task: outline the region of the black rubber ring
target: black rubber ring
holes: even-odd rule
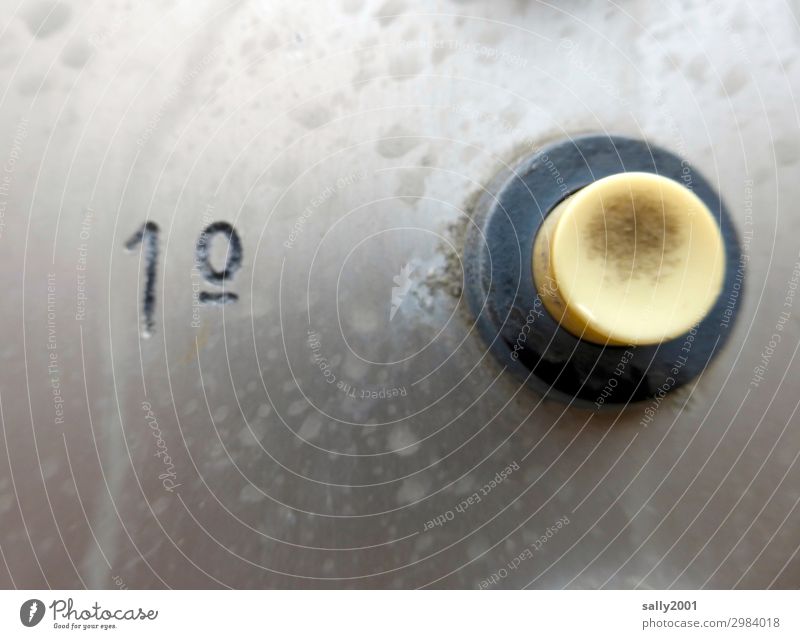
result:
[[[657,398],[689,382],[704,369],[729,338],[743,296],[744,261],[735,228],[720,197],[698,171],[679,156],[639,139],[593,134],[559,142],[546,147],[495,179],[477,204],[465,245],[466,296],[480,331],[498,360],[523,379],[530,388],[549,397],[594,409]],[[719,223],[726,250],[724,287],[711,312],[689,333],[656,346],[623,347],[598,345],[580,339],[559,326],[540,301],[534,284],[531,263],[533,240],[545,217],[561,200],[597,180],[613,174],[633,171],[648,172],[671,178],[693,191],[708,207]]]

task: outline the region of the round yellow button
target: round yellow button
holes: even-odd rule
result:
[[[679,336],[689,330],[711,310],[722,288],[725,265],[725,251],[720,229],[712,213],[694,193],[677,182],[655,174],[631,172],[613,175],[596,181],[561,202],[548,215],[534,241],[533,262],[534,281],[544,305],[566,330],[583,339],[600,344],[625,345],[656,344]]]

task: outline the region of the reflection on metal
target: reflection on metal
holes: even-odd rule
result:
[[[797,491],[800,433],[796,427],[798,231],[798,125],[797,20],[785,3],[762,13],[745,3],[699,3],[679,8],[649,2],[597,3],[342,0],[328,3],[287,1],[96,4],[27,0],[3,13],[0,41],[0,284],[4,293],[0,378],[0,585],[31,588],[102,587],[785,587],[799,584]],[[491,178],[546,144],[588,131],[613,131],[667,148],[701,169],[712,190],[723,195],[742,244],[734,272],[747,268],[748,295],[739,298],[728,344],[694,383],[623,411],[591,413],[540,397],[491,355],[463,298],[462,239]],[[196,243],[203,230],[223,220],[241,240],[241,266],[223,288],[208,283],[197,263]],[[149,281],[145,251],[125,252],[124,244],[146,220],[159,227],[152,336],[142,340],[142,303]],[[221,274],[232,253],[221,235],[208,246],[211,269]],[[203,304],[200,293],[236,293],[236,304]]]

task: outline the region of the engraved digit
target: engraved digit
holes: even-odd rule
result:
[[[143,323],[142,328],[142,337],[150,337],[154,331],[155,293],[156,275],[158,252],[158,238],[159,228],[154,222],[148,221],[125,243],[126,250],[133,251],[137,245],[142,244],[145,267],[145,280],[142,304]]]
[[[211,224],[201,232],[196,245],[196,252],[195,257],[197,266],[206,281],[216,286],[224,287],[227,280],[231,279],[241,266],[242,260],[242,245],[238,233],[230,223],[222,221],[218,221]],[[224,235],[228,243],[225,265],[221,271],[216,270],[212,265],[210,259],[210,246],[214,236],[219,234]],[[223,290],[222,292],[201,292],[198,298],[202,304],[224,304],[237,301],[238,297],[235,293]]]

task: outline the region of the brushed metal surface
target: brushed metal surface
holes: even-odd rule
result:
[[[4,3],[0,19],[0,278],[3,296],[0,386],[0,587],[275,587],[796,587],[800,585],[797,355],[800,168],[798,4],[779,0],[699,3],[345,0],[333,1],[79,3],[28,0]],[[722,194],[743,237],[748,289],[731,342],[699,380],[653,406],[638,406],[619,414],[595,415],[539,399],[494,363],[463,307],[459,242],[475,198],[496,173],[547,140],[598,130],[646,138],[688,158]],[[238,302],[200,306],[199,292],[223,292],[197,269],[195,247],[204,227],[228,221],[242,238],[242,266],[224,284]],[[142,337],[146,251],[125,252],[125,242],[148,220],[159,227],[152,336]],[[216,237],[209,248],[215,270],[225,264],[225,242]]]

